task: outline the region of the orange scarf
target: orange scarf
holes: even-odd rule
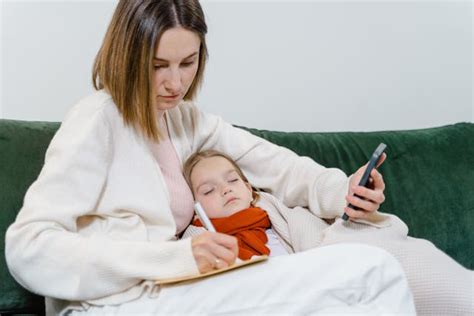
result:
[[[254,255],[269,255],[271,250],[265,246],[268,240],[265,230],[271,227],[271,224],[268,216],[266,212],[260,208],[256,207],[251,207],[238,212],[228,217],[211,219],[211,221],[215,228],[218,232],[228,234],[236,237],[238,241],[239,252],[238,257],[243,260],[249,259]],[[198,226],[203,226],[199,219],[193,220],[193,225]]]

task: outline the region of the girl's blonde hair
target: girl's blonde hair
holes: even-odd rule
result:
[[[184,176],[192,191],[192,187],[191,176],[192,172],[197,163],[207,158],[216,157],[221,157],[225,159],[230,162],[238,174],[244,182],[248,183],[251,187],[253,200],[251,203],[253,206],[255,202],[256,203],[259,197],[258,189],[254,188],[249,182],[247,178],[244,174],[241,169],[234,160],[225,154],[221,152],[214,150],[206,150],[204,151],[196,152],[189,157],[184,164],[183,171]]]
[[[162,34],[168,29],[179,26],[193,32],[199,36],[201,42],[200,46],[198,70],[194,80],[186,94],[183,100],[193,100],[201,84],[208,54],[205,38],[207,31],[204,14],[198,0],[120,0],[116,8],[101,47],[96,57],[92,74],[93,85],[96,90],[105,89],[111,96],[124,120],[125,124],[130,125],[147,137],[156,141],[160,139],[152,101],[154,99],[152,90],[153,60],[155,50]]]

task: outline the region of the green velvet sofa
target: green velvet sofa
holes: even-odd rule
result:
[[[396,214],[408,224],[411,236],[429,239],[465,267],[473,270],[474,264],[473,246],[474,239],[474,123],[460,123],[452,125],[416,130],[367,132],[307,133],[293,133],[248,129],[249,131],[270,141],[289,148],[301,155],[308,156],[326,166],[340,168],[349,174],[366,161],[372,152],[380,142],[386,142],[388,158],[381,168],[386,184],[386,200],[380,211]],[[34,122],[7,120],[0,120],[0,218],[1,250],[4,254],[5,231],[14,220],[21,206],[24,195],[28,187],[37,177],[42,167],[45,151],[50,141],[60,124],[51,122]],[[43,298],[27,291],[14,281],[8,271],[3,254],[0,260],[0,314],[24,313],[37,314],[44,313]]]

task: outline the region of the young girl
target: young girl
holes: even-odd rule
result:
[[[194,154],[184,163],[184,175],[193,193],[195,200],[199,202],[210,218],[217,231],[223,233],[237,237],[239,249],[238,257],[244,260],[249,259],[254,255],[269,255],[273,256],[288,253],[280,242],[271,228],[271,224],[268,214],[262,209],[254,205],[258,198],[258,193],[252,187],[240,168],[231,158],[224,154],[214,150],[206,150]],[[202,228],[202,224],[199,219],[195,219],[192,224]]]

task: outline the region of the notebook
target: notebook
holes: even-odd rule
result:
[[[264,261],[268,259],[268,255],[264,255],[260,256],[254,256],[248,260],[238,260],[232,265],[228,267],[216,270],[212,270],[206,273],[195,275],[183,277],[169,278],[157,280],[155,283],[160,285],[173,284],[185,281],[194,280],[208,277],[213,275],[240,268],[241,267],[253,264]]]

